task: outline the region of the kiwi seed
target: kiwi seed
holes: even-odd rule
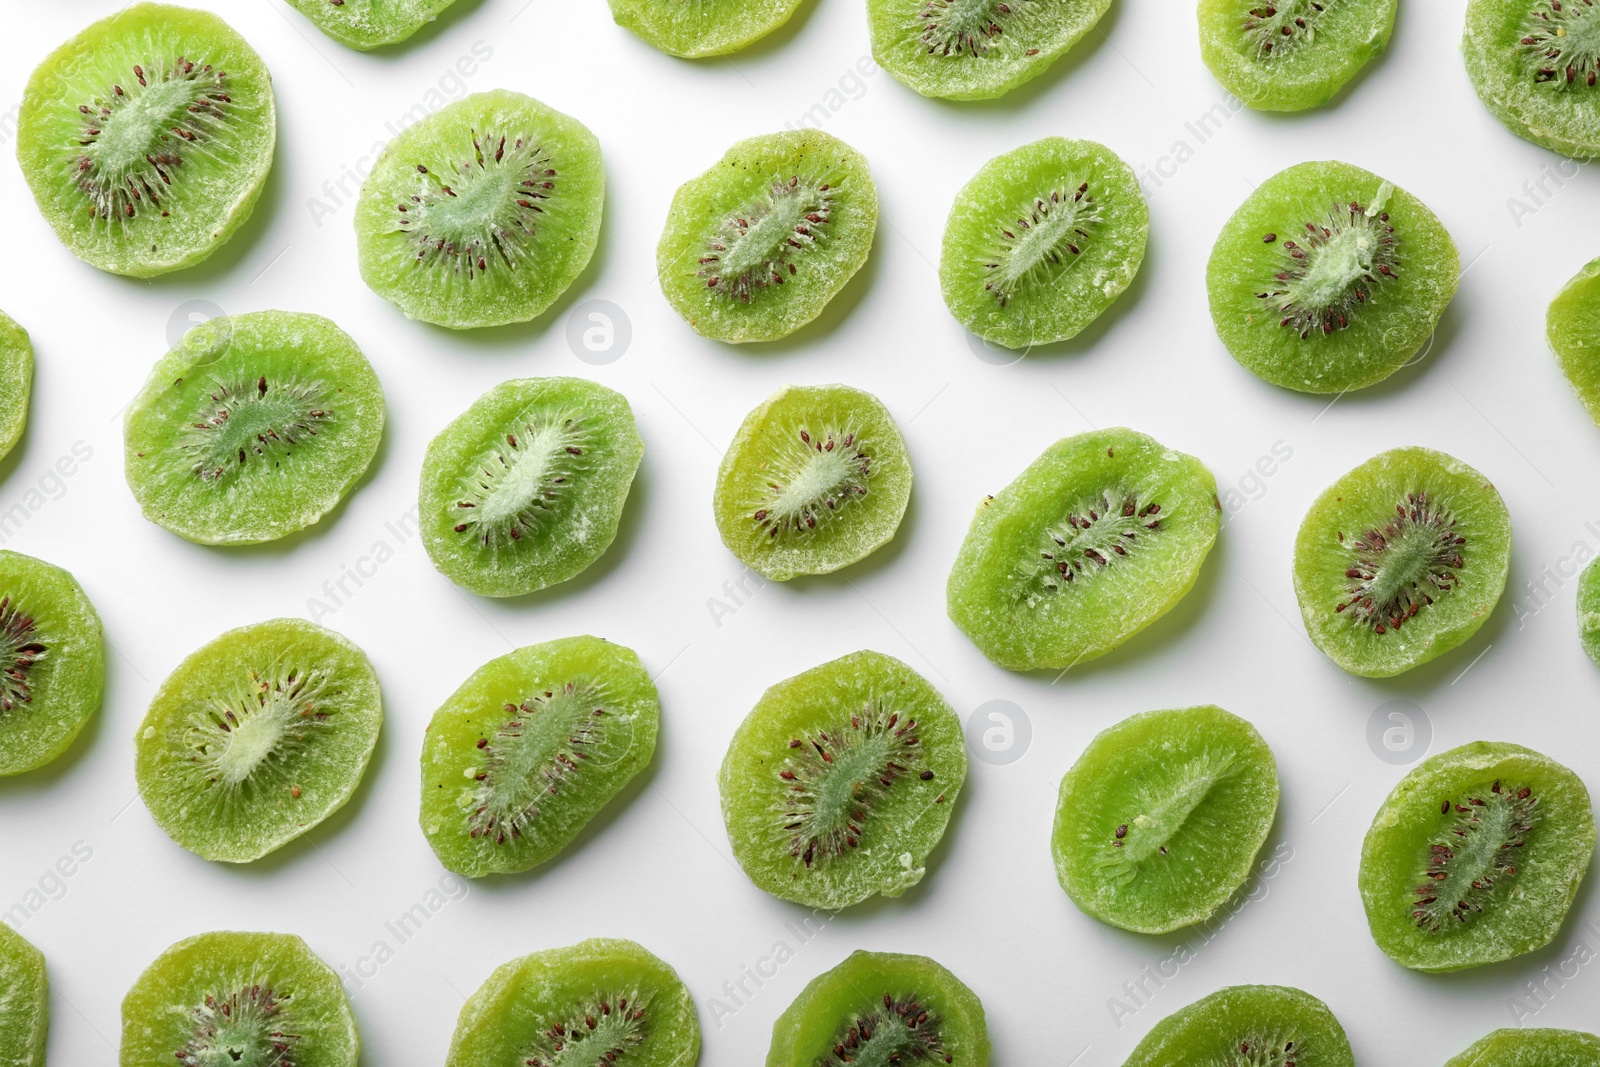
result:
[[[1136,493],[1119,489],[1102,493],[1097,499],[1069,510],[1064,525],[1058,523],[1047,531],[1039,552],[1041,562],[1034,582],[1018,584],[1016,596],[1031,606],[1047,595],[1060,591],[1080,578],[1091,579],[1101,571],[1117,564],[1118,560],[1140,550],[1161,528],[1161,504],[1153,500],[1143,500]]]
[[[1418,491],[1396,504],[1395,515],[1383,525],[1347,542],[1351,565],[1344,574],[1350,580],[1349,599],[1335,607],[1336,614],[1348,611],[1353,619],[1379,636],[1399,628],[1422,609],[1434,605],[1434,594],[1445,594],[1456,587],[1459,572],[1465,565],[1462,546],[1467,543],[1447,509],[1431,501],[1425,491]],[[1346,543],[1345,535],[1340,532],[1339,541]]]
[[[1291,329],[1305,340],[1316,330],[1326,335],[1348,327],[1355,307],[1368,302],[1375,288],[1397,278],[1396,236],[1388,212],[1373,212],[1352,200],[1348,205],[1332,208],[1322,222],[1306,221],[1301,241],[1285,238],[1280,245],[1284,256],[1265,291],[1256,294],[1280,319],[1279,325]],[[1278,241],[1276,232],[1263,235],[1264,244]],[[1379,201],[1386,199],[1386,192],[1379,190]]]
[[[548,691],[523,701],[520,705],[506,704],[504,710],[509,717],[492,738],[481,738],[477,745],[484,753],[483,769],[476,775],[478,804],[469,818],[470,836],[502,844],[521,837],[523,827],[538,819],[543,797],[560,795],[562,782],[590,757],[586,749],[604,741],[603,727],[597,720],[608,715],[601,696],[590,688],[568,683],[559,694]]]
[[[183,1067],[207,1067],[222,1062],[249,1063],[270,1063],[278,1067],[293,1067],[295,1050],[302,1040],[300,1036],[283,1029],[283,1002],[270,987],[252,985],[229,993],[208,994],[201,1005],[192,1011],[192,1035],[183,1047],[174,1051],[176,1062]]]
[[[1420,928],[1436,934],[1443,926],[1464,924],[1483,911],[1483,902],[1516,878],[1526,837],[1538,821],[1538,799],[1528,787],[1509,787],[1496,780],[1487,795],[1472,794],[1458,801],[1444,800],[1441,805],[1441,815],[1455,815],[1432,841],[1412,916]]]
[[[770,537],[776,538],[815,529],[820,521],[825,522],[853,500],[866,496],[871,475],[871,456],[856,447],[854,432],[829,428],[813,436],[807,428],[800,428],[797,435],[802,447],[797,452],[790,452],[777,461],[769,476],[768,486],[772,493],[771,505],[756,510],[750,518]]]
[[[779,285],[798,272],[797,261],[810,250],[825,243],[834,202],[828,183],[815,183],[794,174],[786,181],[774,180],[764,193],[737,212],[725,216],[708,240],[699,272],[707,288],[747,304],[759,290],[771,285]]]
[[[35,620],[12,604],[8,595],[0,598],[0,713],[12,711],[17,705],[31,702],[33,694],[29,675],[34,665],[46,656],[48,648],[38,640]]]
[[[586,469],[585,457],[588,434],[584,422],[557,414],[536,412],[522,423],[521,432],[507,432],[463,481],[454,533],[469,534],[486,547],[534,534],[554,520],[558,507],[557,502],[574,478]]]
[[[945,1049],[942,1037],[943,1019],[925,1006],[914,992],[900,999],[885,991],[882,998],[883,1010],[857,1015],[843,1023],[837,1035],[832,1059],[823,1061],[822,1067],[833,1067],[837,1064],[878,1063],[898,1064],[906,1059],[951,1064],[954,1056]]]
[[[647,1001],[635,993],[612,1000],[604,996],[574,1007],[568,1021],[556,1021],[521,1050],[521,1062],[528,1067],[552,1067],[574,1061],[608,1066],[643,1044],[648,1032]]]

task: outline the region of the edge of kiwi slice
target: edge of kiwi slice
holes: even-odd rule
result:
[[[739,50],[771,34],[787,23],[804,0],[734,0],[730,2],[699,0],[694,3],[673,3],[660,0],[608,0],[613,20],[656,49],[673,56],[694,59],[725,55]]]
[[[34,351],[27,331],[7,315],[0,311],[0,460],[4,459],[20,440],[28,421],[34,366]]]
[[[1563,374],[1593,420],[1600,425],[1600,257],[1584,265],[1562,288],[1551,301],[1546,314],[1546,338]]]
[[[384,46],[404,42],[453,4],[456,0],[287,0],[287,2],[329,38],[354,49],[365,51]]]
[[[1161,1019],[1137,1045],[1123,1067],[1165,1067],[1176,1064],[1223,1063],[1267,1067],[1354,1067],[1354,1057],[1343,1028],[1325,1002],[1295,987],[1264,985],[1234,985],[1219,990]]]
[[[0,1061],[8,1067],[45,1067],[49,1025],[49,985],[45,958],[41,952],[4,922],[0,922]]]
[[[1592,560],[1584,568],[1580,575],[1576,598],[1577,618],[1580,642],[1585,653],[1591,661],[1600,667],[1600,560]]]
[[[1444,1067],[1591,1067],[1600,1061],[1600,1036],[1582,1031],[1547,1028],[1503,1028],[1491,1032],[1448,1061]]]
[[[1590,0],[1468,0],[1460,47],[1469,79],[1485,108],[1513,133],[1533,143],[1577,159],[1600,157],[1600,15]]]
[[[1312,109],[1327,103],[1388,45],[1399,0],[1200,0],[1198,10],[1201,57],[1219,83],[1244,104],[1259,110],[1288,112]]]

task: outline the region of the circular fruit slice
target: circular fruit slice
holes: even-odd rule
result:
[[[187,657],[158,689],[135,737],[137,786],[153,818],[178,844],[209,860],[241,863],[259,859],[313,828],[345,804],[358,786],[376,743],[383,716],[378,679],[365,653],[335,632],[298,619],[276,619],[228,631]]]
[[[27,422],[34,365],[34,355],[30,339],[26,331],[7,315],[0,311],[0,459],[4,459],[19,441]]]
[[[784,581],[796,576],[828,573],[863,559],[894,537],[910,497],[912,473],[904,441],[888,409],[873,395],[841,384],[809,387],[786,386],[745,417],[719,468],[713,504],[718,528],[725,546],[742,562],[765,577]]]
[[[637,944],[628,940],[596,938],[569,947],[536,952],[500,966],[463,1006],[445,1063],[447,1067],[480,1067],[505,1064],[638,1064],[644,1067],[692,1067],[699,1055],[701,1037],[694,1002],[673,968]]]
[[[1546,329],[1547,339],[1566,378],[1593,419],[1600,424],[1600,258],[1587,263],[1561,290],[1548,307]]]
[[[1308,393],[1340,393],[1373,385],[1419,356],[1457,287],[1460,272],[1457,248],[1437,218],[1415,197],[1370,172],[1339,162],[1308,162],[1291,167],[1262,182],[1222,227],[1206,267],[1210,309],[1217,334],[1239,364],[1271,384]]]
[[[1398,0],[1207,0],[1201,0],[1198,8],[1201,54],[1204,62],[1225,89],[1251,108],[1272,111],[1296,111],[1323,106],[1369,62],[1385,49],[1392,31]]]
[[[752,137],[734,144],[715,166],[678,188],[656,253],[662,291],[675,310],[701,335],[729,343],[776,340],[814,320],[866,261],[873,241],[878,213],[877,194],[865,158],[837,138],[814,129]]]
[[[0,923],[0,989],[5,991],[0,997],[0,1062],[7,1067],[45,1067],[48,1030],[48,1010],[49,990],[45,960],[41,952],[4,923]]]
[[[1576,600],[1580,640],[1585,654],[1600,667],[1600,562],[1591,561],[1584,569],[1580,576]]]
[[[42,214],[74,255],[105,271],[138,277],[149,277],[197,264],[225,242],[249,217],[272,164],[277,124],[270,76],[260,57],[221,18],[207,12],[157,3],[137,3],[97,22],[50,54],[30,76],[17,119],[17,157]]]
[[[1206,1064],[1295,1065],[1299,1067],[1353,1067],[1353,1054],[1342,1026],[1322,1001],[1296,988],[1261,985],[1228,986],[1160,1020],[1137,1046],[1123,1067],[1171,1067]]]
[[[526,871],[557,856],[652,758],[659,725],[659,696],[650,676],[632,650],[587,635],[527,646],[483,665],[436,711],[427,729],[422,755],[421,826],[442,865],[468,877]]]
[[[981,502],[947,581],[948,615],[991,661],[1009,669],[1068,668],[1111,650],[1170,610],[1193,584],[1220,528],[1215,480],[1201,462],[1134,431],[1117,427],[1059,440],[1000,493]]]
[[[1139,933],[1164,934],[1209,918],[1244,885],[1275,818],[1279,796],[1276,764],[1269,747],[1250,723],[1218,707],[1210,705],[1137,714],[1099,734],[1061,781],[1051,848],[1060,884],[1080,910],[1111,925]]]
[[[1446,453],[1411,446],[1382,453],[1341,477],[1318,497],[1303,520],[1295,542],[1294,585],[1305,625],[1312,642],[1344,671],[1367,677],[1389,677],[1420,665],[1465,642],[1485,622],[1501,596],[1510,564],[1510,516],[1498,492],[1480,473]]]
[[[1538,1028],[1506,1028],[1492,1032],[1447,1062],[1445,1067],[1591,1067],[1600,1061],[1600,1036],[1580,1031]]]
[[[671,55],[689,58],[716,56],[734,52],[766,36],[786,24],[803,0],[697,0],[689,4],[674,0],[610,0],[610,9],[616,23],[630,30],[652,46]]]
[[[546,309],[584,272],[597,242],[604,200],[604,173],[598,139],[580,122],[520,93],[497,90],[469,96],[410,126],[387,145],[361,189],[355,217],[360,272],[368,287],[414,319],[458,330],[533,320]]]
[[[176,348],[159,360],[124,416],[126,480],[147,519],[192,541],[207,544],[249,544],[277,539],[315,524],[344,498],[365,472],[377,451],[385,418],[384,396],[377,376],[352,339],[330,321],[317,315],[269,311],[210,319],[186,332]]]
[[[40,768],[63,754],[101,705],[104,674],[104,644],[100,618],[79,584],[67,571],[38,559],[15,552],[0,550],[0,778]]]
[[[1542,948],[1557,935],[1589,865],[1597,837],[1588,791],[1574,772],[1541,754],[1510,743],[1475,742],[1428,758],[1404,777],[1377,812],[1362,849],[1358,883],[1372,935],[1381,950],[1405,967],[1428,972],[1449,972],[1507,959]]]
[[[180,941],[161,954],[140,976],[123,1000],[120,1067],[205,1067],[222,1064],[307,1067],[357,1067],[360,1045],[355,1020],[337,975],[298,936],[276,933],[211,932]]]
[[[452,4],[455,0],[287,0],[290,4],[311,21],[327,36],[352,48],[365,50],[405,41]]]
[[[1600,15],[1590,0],[1469,0],[1461,46],[1469,79],[1485,107],[1512,132],[1532,142],[1571,157],[1592,158],[1600,154]]]
[[[877,895],[897,897],[924,878],[926,860],[942,837],[966,774],[967,761],[960,721],[943,697],[923,678],[898,659],[863,650],[816,667],[770,687],[736,731],[721,766],[719,781],[724,819],[735,856],[753,884],[775,896],[812,907],[837,910]]]
[[[776,1021],[766,1067],[813,1067],[824,1064],[944,1064],[950,1067],[986,1067],[991,1052],[984,1011],[978,997],[951,972],[927,956],[857,951],[836,967],[812,980]]]
[[[419,503],[423,541],[435,567],[455,584],[485,596],[515,596],[534,592],[577,575],[598,559],[612,542],[643,450],[631,408],[622,395],[601,385],[579,378],[537,378],[506,381],[482,396],[430,443],[423,463]]]

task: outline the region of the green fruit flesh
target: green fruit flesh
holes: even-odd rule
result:
[[[272,164],[276,125],[270,75],[259,56],[222,20],[206,12],[155,3],[137,3],[92,25],[44,59],[29,79],[17,121],[17,157],[42,213],[71,252],[103,271],[147,278],[201,262],[248,219]]]
[[[600,557],[613,541],[643,449],[630,406],[622,395],[582,378],[540,378],[509,381],[487,392],[431,442],[423,463],[419,504],[424,544],[437,569],[457,585],[485,596],[515,596],[534,592],[577,575]]]
[[[867,260],[878,219],[877,193],[865,159],[845,143],[827,134],[808,129],[749,138],[733,145],[715,166],[677,189],[657,251],[658,275],[667,301],[699,334],[728,343],[776,340],[813,321]]]
[[[30,402],[34,363],[33,349],[27,332],[11,318],[0,311],[0,460],[7,456],[18,442],[26,426]]]
[[[378,680],[364,652],[336,633],[298,619],[277,619],[228,631],[186,658],[158,689],[135,737],[137,788],[154,819],[177,843],[209,860],[242,863],[261,858],[311,829],[345,804],[357,787],[375,746],[383,715]]]
[[[940,266],[941,288],[949,310],[961,324],[984,339],[1013,349],[1074,337],[1109,307],[1133,280],[1143,260],[1149,221],[1148,209],[1134,173],[1118,156],[1096,142],[1050,137],[989,160],[959,193],[945,228]]]
[[[740,561],[767,578],[786,580],[801,575],[828,573],[862,559],[892,539],[906,510],[913,477],[903,438],[891,415],[876,397],[845,385],[785,387],[745,417],[719,468],[713,505],[721,540]]]
[[[1461,46],[1468,76],[1484,106],[1512,132],[1532,142],[1571,157],[1586,159],[1600,155],[1600,13],[1589,0],[1469,0]]]
[[[1429,972],[1454,971],[1512,958],[1545,946],[1557,935],[1590,863],[1597,836],[1588,791],[1572,771],[1540,754],[1513,744],[1475,742],[1429,758],[1405,776],[1380,808],[1366,837],[1361,856],[1359,885],[1373,939],[1386,954],[1406,967]]]
[[[1547,339],[1566,378],[1593,419],[1600,424],[1600,258],[1587,263],[1561,290],[1548,307],[1546,323]]]
[[[734,52],[766,36],[785,24],[800,6],[802,0],[609,0],[614,21],[659,50],[678,57],[697,58],[721,55]]]
[[[532,320],[548,308],[584,272],[598,240],[606,185],[599,144],[585,125],[531,98],[511,91],[498,90],[471,95],[404,129],[384,150],[362,188],[355,220],[360,271],[368,287],[414,319],[458,330]]]
[[[865,650],[827,663],[770,687],[733,736],[719,774],[723,814],[734,853],[752,883],[777,897],[814,907],[838,910],[877,894],[896,898],[924,877],[928,858],[942,836],[966,775],[966,757],[960,721],[941,695],[905,663]]]
[[[273,933],[211,932],[174,944],[144,971],[122,1002],[121,1067],[357,1067],[360,1036],[338,976],[297,936]]]
[[[0,1067],[45,1067],[49,1016],[49,987],[44,956],[38,950],[4,923],[0,923]]]
[[[1099,734],[1062,780],[1051,846],[1059,881],[1077,906],[1093,917],[1130,931],[1156,934],[1172,932],[1208,918],[1243,886],[1274,821],[1279,794],[1275,761],[1265,742],[1250,723],[1212,705],[1136,715]]]
[[[1135,1049],[1123,1067],[1330,1067],[1354,1067],[1353,1054],[1343,1029],[1325,1003],[1293,987],[1256,985],[1227,987],[1184,1008],[1157,1023]]]
[[[125,415],[125,476],[146,518],[190,540],[207,544],[247,544],[273,540],[312,526],[337,505],[362,477],[377,451],[386,415],[381,383],[352,339],[327,319],[315,315],[270,311],[214,318],[188,331],[173,351],[159,360]]]
[[[1083,434],[1057,442],[1001,492],[981,503],[948,578],[948,615],[991,661],[1009,669],[1067,668],[1106,653],[1170,610],[1192,586],[1221,525],[1214,478],[1198,459],[1168,449],[1143,434],[1120,428]]]
[[[406,40],[448,8],[456,0],[287,0],[290,4],[329,37],[349,47],[366,50]]]
[[[991,1050],[983,1008],[977,996],[948,970],[930,958],[913,955],[856,951],[838,966],[812,980],[775,1023],[766,1067],[813,1067],[844,1062],[857,1067],[889,1067],[896,1064],[944,1064],[948,1067],[987,1067]]]
[[[1393,26],[1399,0],[1277,0],[1200,0],[1198,11],[1202,59],[1226,90],[1250,107],[1271,111],[1297,111],[1324,105],[1369,62],[1386,48]]]
[[[1302,523],[1295,543],[1294,584],[1307,632],[1315,645],[1344,671],[1368,677],[1389,677],[1421,665],[1468,640],[1488,618],[1504,589],[1510,558],[1510,518],[1501,496],[1479,472],[1442,452],[1412,447],[1384,452],[1344,475],[1316,499]]]
[[[1506,1028],[1492,1032],[1446,1063],[1444,1067],[1593,1067],[1600,1062],[1600,1036],[1580,1031],[1538,1028],[1522,1029]]]
[[[1600,562],[1592,561],[1581,572],[1577,594],[1577,611],[1580,642],[1586,654],[1596,665],[1600,667]]]

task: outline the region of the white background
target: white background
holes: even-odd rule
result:
[[[80,440],[94,453],[4,544],[70,568],[102,612],[111,646],[106,706],[69,755],[44,772],[0,782],[0,911],[43,899],[21,928],[48,956],[53,985],[52,1063],[112,1062],[123,992],[172,941],[216,927],[294,931],[348,974],[370,1066],[440,1064],[462,1000],[503,960],[599,934],[635,938],[675,965],[700,1003],[707,1067],[745,1067],[764,1058],[772,1022],[807,981],[858,948],[927,953],[957,972],[986,1002],[998,1064],[1117,1065],[1158,1018],[1230,982],[1299,984],[1333,1006],[1364,1063],[1438,1064],[1492,1027],[1511,1024],[1519,984],[1600,942],[1600,904],[1591,878],[1555,946],[1532,957],[1450,978],[1405,972],[1372,946],[1354,885],[1360,841],[1374,811],[1403,771],[1369,748],[1368,721],[1386,700],[1414,701],[1435,751],[1480,738],[1513,740],[1555,755],[1600,787],[1599,675],[1575,640],[1571,554],[1600,547],[1600,435],[1567,387],[1542,339],[1545,303],[1600,246],[1600,180],[1588,172],[1533,199],[1523,188],[1562,161],[1504,131],[1475,100],[1457,52],[1462,4],[1405,2],[1389,51],[1330,109],[1286,118],[1233,111],[1199,59],[1191,1],[1127,0],[1051,72],[995,104],[955,105],[919,98],[882,72],[837,86],[870,55],[862,0],[809,0],[790,28],[730,59],[688,63],[659,54],[612,23],[602,0],[461,0],[443,21],[387,55],[358,55],[323,37],[279,0],[204,0],[249,39],[276,75],[281,129],[276,167],[251,223],[202,267],[147,283],[104,275],[67,254],[33,208],[16,166],[0,162],[0,191],[9,201],[0,304],[32,332],[39,363],[30,430],[0,472],[0,512],[21,501]],[[805,913],[753,889],[730,859],[713,780],[728,736],[769,683],[864,646],[906,659],[967,715],[987,700],[1011,700],[1032,722],[1032,747],[1010,766],[977,762],[926,882],[902,899],[849,909],[803,945],[786,926]],[[367,483],[311,534],[252,550],[198,548],[142,520],[121,476],[119,413],[167,345],[171,317],[195,298],[234,312],[278,307],[327,314],[358,339],[384,381],[390,411],[385,443]],[[360,283],[348,205],[323,190],[442,84],[448,96],[503,86],[529,93],[585,122],[603,143],[610,187],[599,252],[566,298],[534,324],[463,335],[410,322]],[[1205,460],[1223,488],[1245,486],[1195,590],[1170,616],[1116,652],[1059,680],[996,669],[944,618],[944,580],[973,508],[1059,436],[1127,424]],[[227,627],[311,610],[316,596],[338,609],[322,619],[369,651],[385,684],[387,724],[364,785],[347,809],[291,848],[244,869],[208,864],[171,843],[136,800],[130,738],[155,686],[185,655]],[[665,724],[655,767],[570,855],[528,876],[475,883],[402,945],[384,926],[441,885],[439,867],[416,825],[419,744],[430,713],[477,665],[516,646],[586,631],[632,646],[659,676]],[[1450,228],[1469,267],[1425,362],[1338,404],[1269,387],[1240,369],[1213,338],[1202,272],[1216,230],[1253,184],[1293,162],[1332,156],[1373,169],[1423,198]],[[1130,936],[1080,915],[1056,885],[1047,843],[1058,779],[1094,734],[1130,712],[1213,701],[1256,722],[1278,755],[1284,795],[1271,845],[1293,858],[1163,987],[1117,1022],[1107,1002],[1186,939]],[[648,450],[616,545],[589,573],[542,595],[504,603],[463,596],[386,526],[411,510],[426,442],[483,391],[510,376],[589,375],[630,397]],[[1471,462],[1500,486],[1517,526],[1509,590],[1477,638],[1441,660],[1386,683],[1344,677],[1306,642],[1290,586],[1291,538],[1310,500],[1334,478],[1381,449],[1423,443]],[[696,337],[654,285],[654,248],[673,188],[710,165],[735,138],[780,129],[820,102],[826,126],[870,158],[884,207],[873,259],[817,323],[778,345],[732,349]],[[935,270],[943,221],[957,189],[991,156],[1048,134],[1098,139],[1150,174],[1151,242],[1142,273],[1117,306],[1078,340],[1005,367],[982,361],[941,304]],[[718,621],[707,604],[742,570],[717,540],[709,501],[719,451],[747,410],[784,383],[848,382],[881,396],[905,431],[919,480],[899,539],[865,563],[829,578],[767,586]],[[0,111],[10,107],[38,59],[116,2],[10,5]],[[592,298],[614,302],[632,322],[632,345],[605,367],[579,361],[566,338],[572,309]],[[1532,1022],[1600,1030],[1600,966],[1587,965]],[[339,605],[320,591],[381,543],[396,553]],[[783,939],[795,953],[748,998],[723,991]],[[79,842],[93,857],[58,883],[48,873]],[[1216,104],[1227,117],[1203,143],[1187,125]],[[468,80],[451,73],[475,46],[493,51]],[[1277,445],[1293,455],[1257,482],[1250,472]],[[1543,601],[1524,587],[1546,575]]]

